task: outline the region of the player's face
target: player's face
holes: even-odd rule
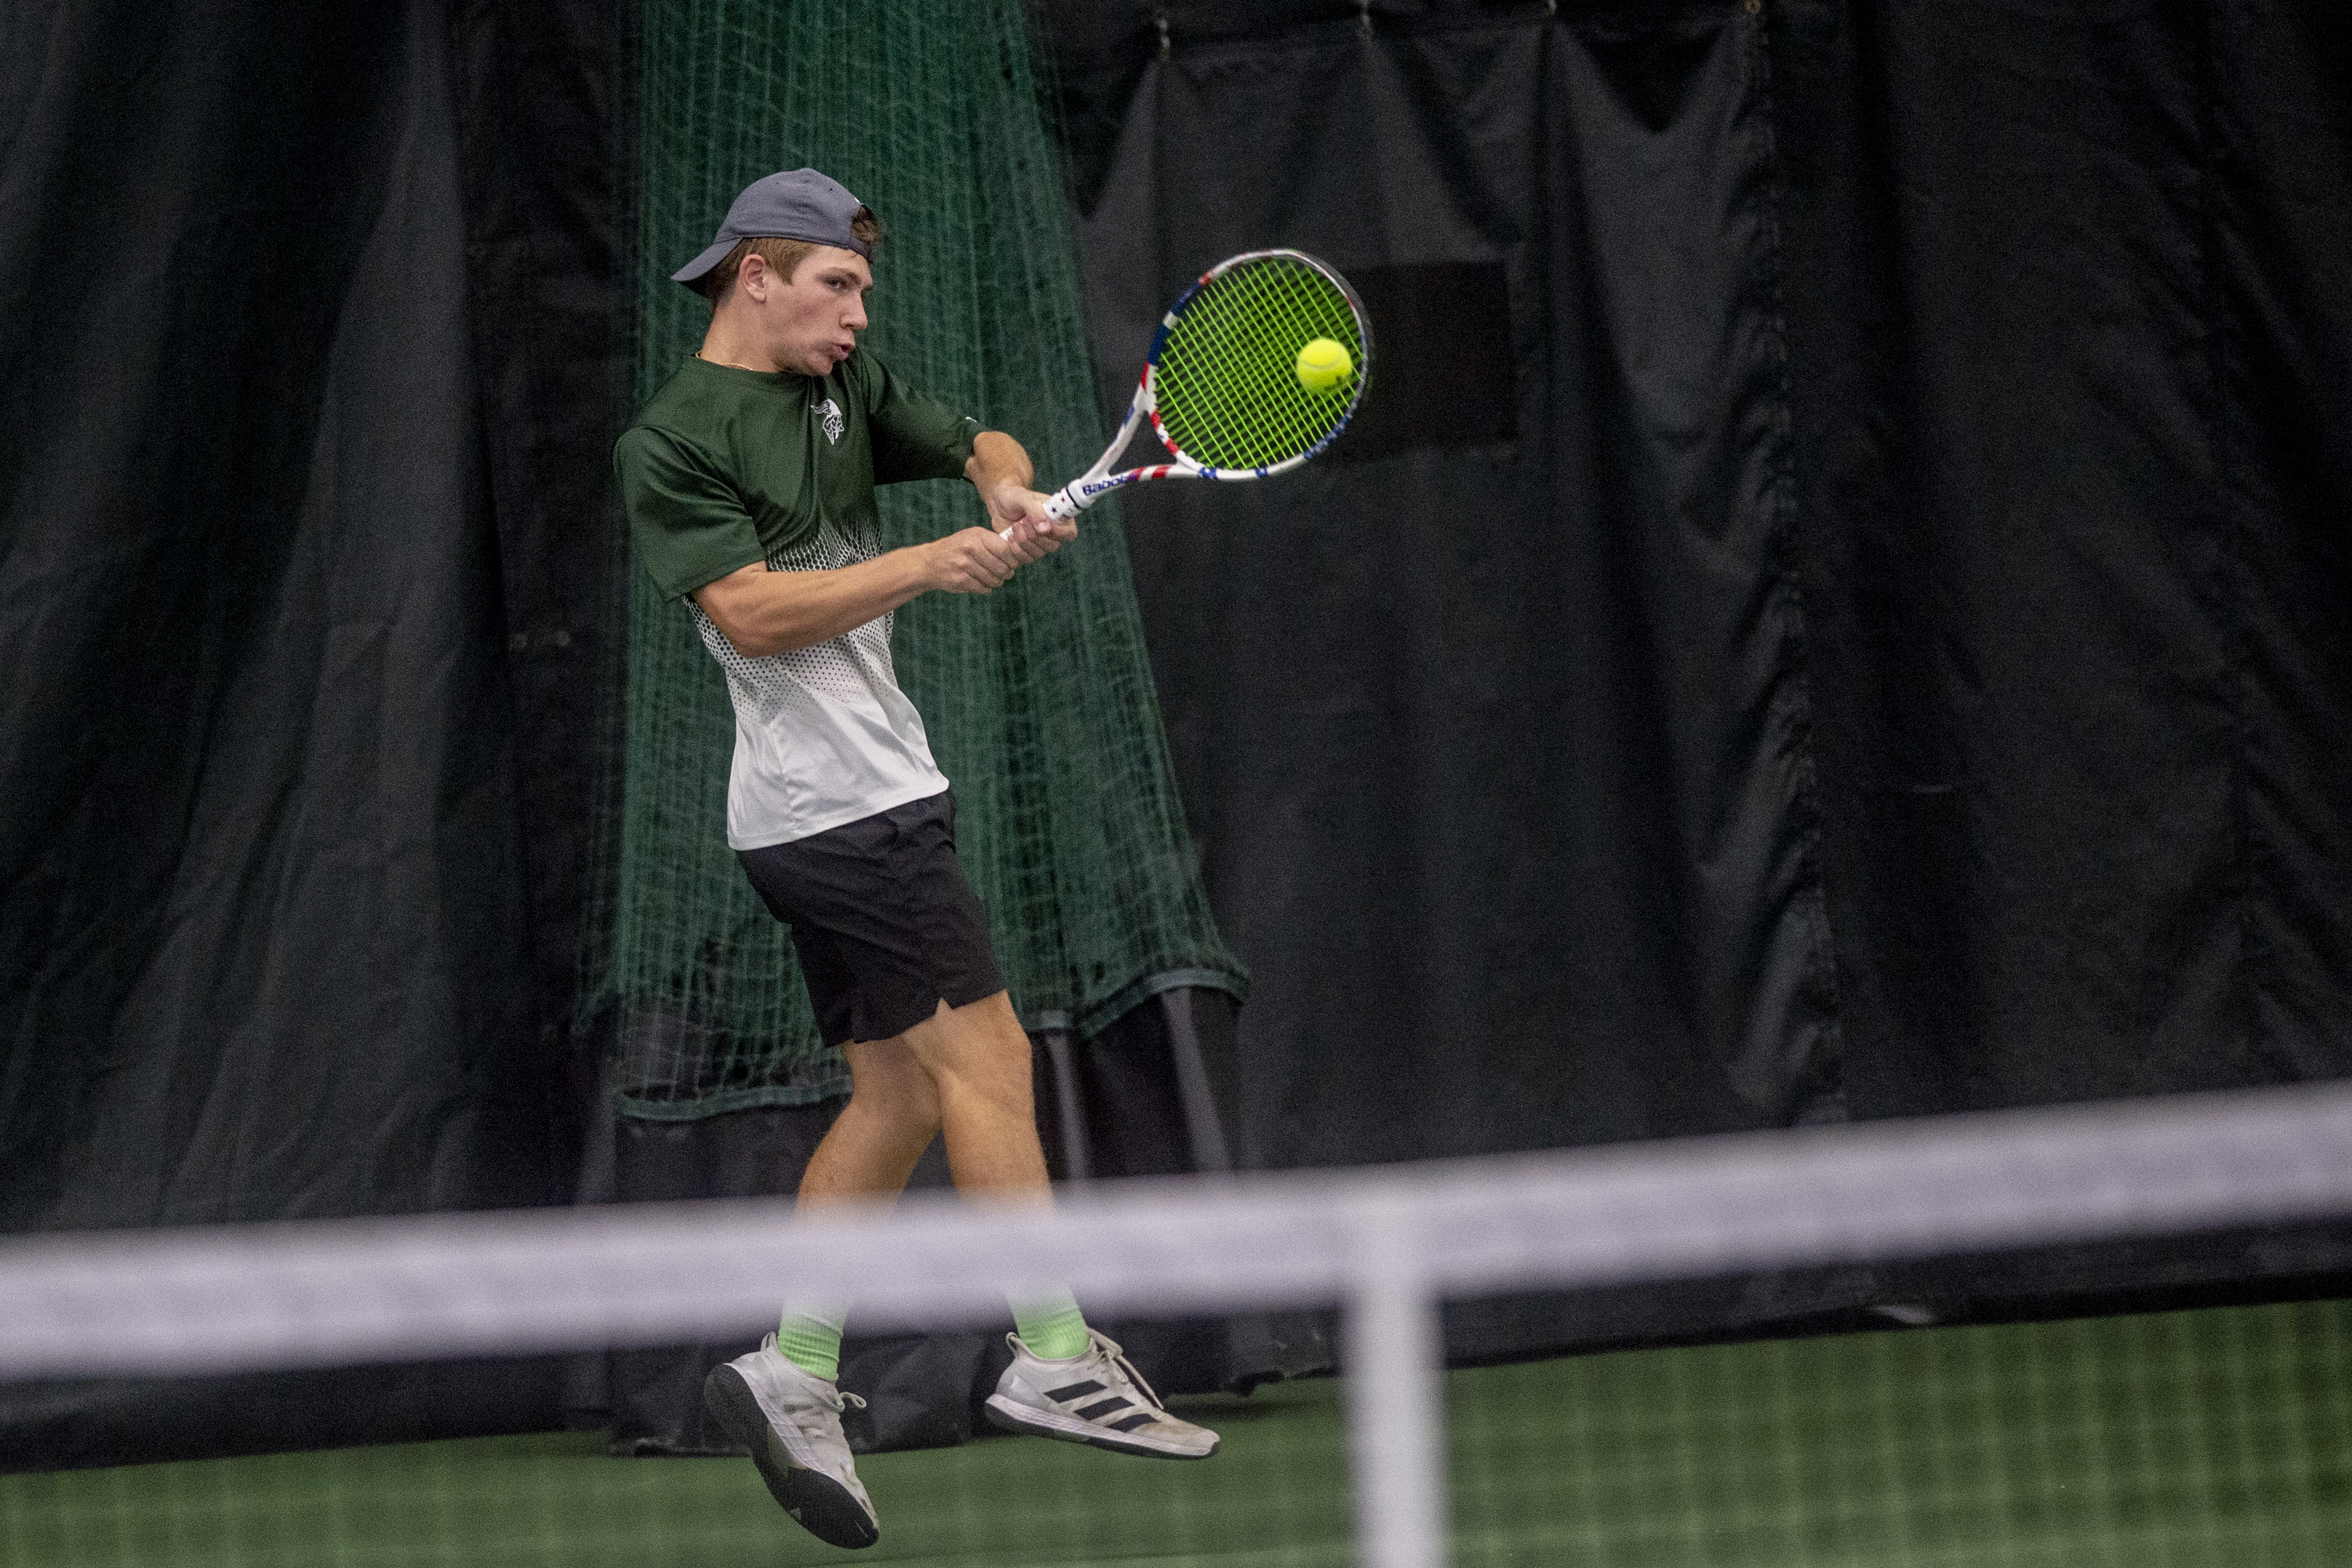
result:
[[[770,272],[759,312],[766,345],[778,369],[815,376],[827,374],[856,348],[856,334],[868,325],[863,298],[874,282],[868,262],[853,251],[824,247],[803,259],[791,279],[785,280]]]

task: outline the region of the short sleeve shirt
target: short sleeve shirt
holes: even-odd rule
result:
[[[878,483],[961,477],[979,424],[907,385],[870,353],[859,349],[823,379],[789,373],[764,374],[690,358],[652,398],[615,445],[615,467],[637,553],[665,598],[675,600],[755,562],[778,571],[841,569],[879,552]],[[687,605],[703,642],[724,670],[738,724],[729,795],[729,843],[739,850],[791,841],[945,790],[918,715],[895,681],[887,615],[824,643],[769,657],[742,656],[689,599]]]

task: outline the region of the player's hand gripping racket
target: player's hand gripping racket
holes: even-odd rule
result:
[[[1118,488],[1142,480],[1181,478],[1232,481],[1260,479],[1298,467],[1325,449],[1349,424],[1368,384],[1372,342],[1360,301],[1334,268],[1299,251],[1276,249],[1236,255],[1207,271],[1171,305],[1162,319],[1122,426],[1093,467],[1050,497],[1045,510],[1056,519],[1070,518]],[[1147,419],[1174,461],[1111,471],[1141,422]]]

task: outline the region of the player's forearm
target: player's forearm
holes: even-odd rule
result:
[[[1024,489],[1030,488],[1034,479],[1034,468],[1024,447],[1014,438],[999,431],[982,431],[974,438],[973,450],[965,466],[965,474],[984,500],[993,497],[998,489],[1009,482]]]
[[[770,571],[762,566],[748,568],[695,592],[694,597],[739,652],[750,657],[761,657],[813,646],[840,636],[903,605],[932,584],[917,551],[903,548],[842,569],[824,571]]]

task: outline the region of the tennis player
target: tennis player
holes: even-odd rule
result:
[[[880,224],[852,194],[812,168],[759,179],[735,200],[711,245],[672,276],[712,304],[707,337],[618,440],[614,460],[635,546],[664,595],[680,602],[725,675],[737,720],[728,800],[728,838],[767,908],[789,926],[824,1041],[845,1053],[852,1097],[812,1158],[798,1192],[803,1211],[898,1194],[932,1136],[941,1133],[959,1189],[1008,1201],[1051,1201],[1033,1109],[1030,1044],[1006,996],[982,910],[954,854],[954,800],[891,664],[891,612],[927,591],[984,594],[1075,537],[1075,524],[1048,517],[1024,447],[914,389],[858,344]],[[793,1300],[761,1348],[712,1371],[704,1393],[713,1416],[751,1454],[777,1500],[813,1533],[839,1547],[871,1544],[878,1526],[842,1433],[837,1371],[845,1303]],[[1014,1358],[985,1407],[996,1425],[1132,1453],[1198,1459],[1216,1451],[1216,1435],[1171,1415],[1112,1342],[1090,1330],[1067,1290],[1013,1304]],[[887,552],[878,549],[877,484],[967,478],[995,523]]]

